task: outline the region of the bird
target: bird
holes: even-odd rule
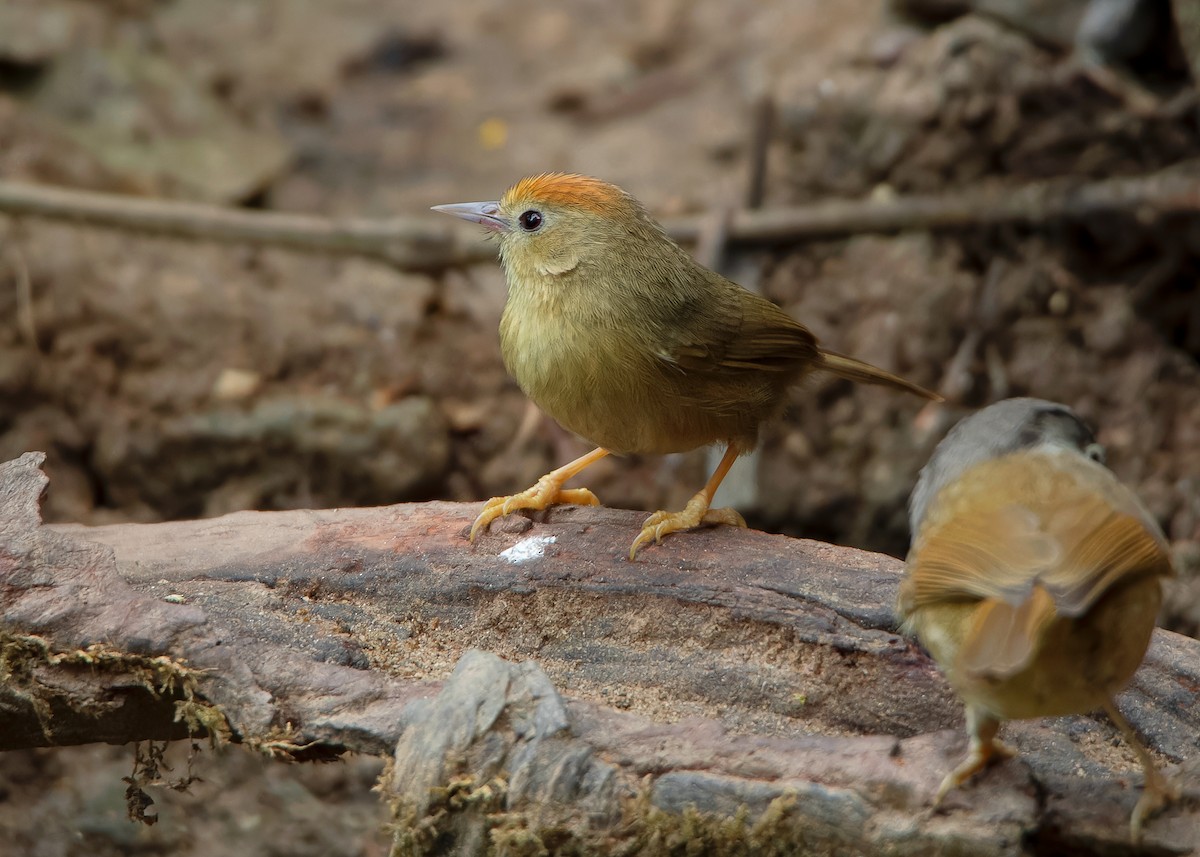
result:
[[[1146,819],[1175,797],[1175,791],[1116,706],[1112,698],[1134,674],[1146,652],[1162,598],[1161,580],[1174,574],[1167,542],[1150,513],[1104,464],[1104,451],[1086,424],[1066,405],[1034,398],[1013,398],[994,403],[960,421],[937,446],[910,496],[911,545],[896,608],[903,627],[925,646],[965,704],[969,745],[966,759],[943,779],[933,805],[992,762],[1015,754],[996,738],[1001,721],[1083,713],[1102,707],[1136,752],[1144,773],[1144,789],[1129,822],[1136,841]]]
[[[821,370],[853,381],[891,386],[935,401],[940,396],[886,371],[821,347],[812,333],[775,304],[704,267],[674,241],[633,196],[611,183],[580,174],[544,173],[517,181],[499,201],[437,205],[433,209],[483,226],[499,237],[499,255],[509,291],[500,323],[500,345],[505,366],[529,398],[565,428],[598,448],[548,473],[526,491],[489,500],[471,526],[471,541],[496,518],[521,509],[538,510],[557,503],[596,505],[600,502],[588,488],[563,488],[566,481],[609,454],[668,454],[723,442],[726,452],[707,483],[680,511],[659,510],[646,519],[628,554],[632,561],[643,546],[673,532],[712,523],[746,527],[743,517],[733,509],[710,509],[713,496],[737,456],[756,447],[760,426],[783,410],[788,389],[809,373]]]

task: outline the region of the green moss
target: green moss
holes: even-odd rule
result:
[[[770,803],[755,819],[744,804],[733,816],[708,815],[689,806],[682,814],[668,813],[652,805],[648,783],[624,803],[621,821],[611,829],[593,829],[573,815],[569,806],[558,813],[505,811],[503,807],[506,788],[501,777],[482,784],[462,775],[452,778],[447,786],[436,789],[429,810],[422,816],[395,795],[389,802],[393,819],[389,829],[393,836],[391,857],[421,857],[446,851],[472,822],[481,824],[486,836],[486,853],[491,857],[597,857],[601,855],[660,857],[699,857],[703,855],[733,855],[737,857],[832,854],[839,850],[835,844],[805,828],[803,819],[794,812],[796,796],[787,792]],[[390,766],[381,778],[381,790],[389,794]],[[464,818],[463,813],[477,813],[474,819]]]
[[[58,702],[81,714],[99,716],[107,710],[102,703],[65,694],[44,685],[38,680],[37,669],[44,667],[63,669],[82,668],[92,672],[118,676],[129,685],[142,687],[156,699],[175,696],[175,722],[184,723],[190,736],[206,734],[213,746],[228,740],[231,731],[226,717],[219,707],[203,701],[198,692],[199,671],[172,657],[131,654],[102,644],[74,650],[56,651],[45,638],[34,635],[0,634],[0,682],[12,693],[29,704],[37,717],[44,737],[49,744],[54,740],[52,717],[53,703]],[[187,771],[183,777],[172,780],[163,778],[165,742],[135,743],[133,772],[125,778],[127,811],[131,820],[149,825],[155,822],[156,816],[147,811],[155,803],[145,787],[161,786],[183,791],[193,782],[192,765],[200,747],[194,740],[187,759]]]
[[[45,687],[37,680],[35,670],[44,666],[68,669],[75,667],[122,677],[145,689],[158,700],[166,696],[178,696],[175,722],[184,722],[190,735],[206,733],[215,744],[226,740],[230,732],[227,720],[218,707],[203,701],[198,694],[198,679],[202,673],[171,657],[138,655],[124,652],[104,644],[96,644],[83,649],[56,651],[45,638],[34,635],[0,634],[0,681],[12,692],[29,703],[37,716],[46,740],[53,741],[52,702],[60,701],[79,713],[98,715],[104,710],[101,703],[62,694]]]
[[[647,791],[636,800],[632,812],[632,834],[620,849],[612,849],[604,853],[636,854],[647,857],[698,857],[702,855],[729,855],[733,857],[786,857],[790,855],[819,855],[836,853],[834,845],[806,829],[802,819],[795,814],[796,796],[788,791],[776,798],[753,820],[748,806],[742,805],[733,816],[720,816],[701,813],[691,805],[680,814],[669,813],[651,805]]]

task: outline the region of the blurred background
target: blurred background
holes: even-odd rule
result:
[[[429,217],[431,230],[471,231],[426,211],[431,204],[494,199],[521,176],[552,169],[585,172],[620,184],[663,218],[697,214],[713,225],[737,209],[1013,189],[1031,182],[1144,176],[1200,157],[1200,14],[1191,0],[722,0],[461,0],[451,3],[351,0],[0,0],[0,180],[334,217]],[[502,368],[496,330],[506,291],[495,262],[415,274],[367,258],[319,256],[243,243],[196,243],[5,215],[0,207],[0,461],[34,449],[49,453],[46,520],[104,523],[218,515],[235,510],[364,505],[435,499],[474,501],[518,490],[588,448],[537,413]],[[932,409],[885,390],[814,379],[763,437],[761,455],[736,488],[751,526],[903,555],[907,545],[904,505],[919,468],[949,425],[970,409],[1010,395],[1034,395],[1069,403],[1096,427],[1113,469],[1140,494],[1171,540],[1182,576],[1169,595],[1165,625],[1195,635],[1200,618],[1200,218],[1140,205],[1067,221],[1050,215],[1008,225],[777,242],[770,247],[708,241],[708,261],[787,308],[825,343],[946,393],[951,405]],[[87,748],[0,756],[0,835],[30,855],[223,852],[224,844],[264,854],[385,854],[384,811],[368,791],[378,760],[288,769],[236,751],[205,755],[188,794],[157,793],[165,823],[143,828],[124,819],[126,750]],[[609,505],[650,510],[681,507],[708,475],[705,451],[680,456],[602,461],[582,480]],[[1180,193],[1198,194],[1200,169],[1181,173]]]

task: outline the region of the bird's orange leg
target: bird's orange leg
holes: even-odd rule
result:
[[[996,761],[1015,756],[1015,751],[1001,742],[996,737],[1000,725],[999,721],[969,703],[966,710],[967,729],[970,739],[967,758],[944,778],[936,794],[933,806],[938,807],[948,792],[963,783],[975,774]]]
[[[1180,789],[1177,783],[1173,783],[1159,771],[1152,758],[1128,722],[1111,700],[1105,702],[1103,707],[1109,717],[1122,733],[1137,755],[1142,766],[1144,774],[1143,792],[1131,816],[1131,836],[1135,845],[1140,841],[1142,828],[1145,821],[1180,797]]]
[[[521,509],[541,510],[555,504],[599,505],[599,499],[588,489],[563,489],[562,485],[579,472],[609,454],[608,450],[598,448],[541,477],[534,486],[518,494],[493,498],[488,501],[472,525],[469,537],[471,541],[495,519]]]
[[[666,535],[673,532],[692,528],[705,524],[725,524],[746,528],[746,522],[739,513],[730,508],[710,510],[710,506],[715,493],[739,454],[738,449],[731,445],[725,452],[723,458],[703,489],[695,495],[681,512],[657,511],[644,522],[642,530],[631,546],[629,557],[632,562],[640,548],[651,540],[658,542]]]

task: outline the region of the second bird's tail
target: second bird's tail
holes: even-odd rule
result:
[[[821,368],[843,378],[857,382],[894,387],[936,402],[944,401],[943,397],[903,378],[859,360],[833,352],[821,350],[822,363]]]

